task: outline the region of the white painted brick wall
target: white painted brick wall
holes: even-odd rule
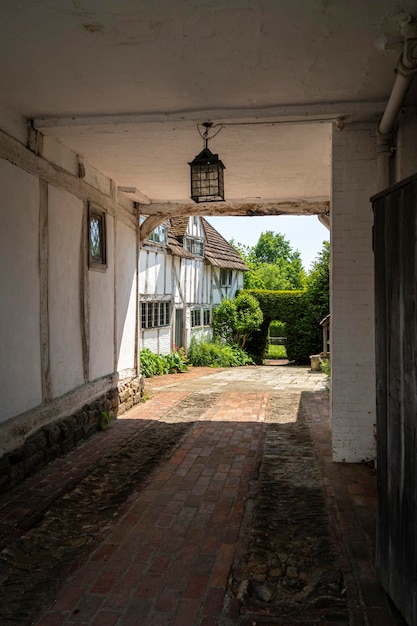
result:
[[[375,127],[369,124],[350,124],[342,132],[333,127],[331,238],[331,277],[332,295],[331,302],[332,428],[333,456],[335,461],[357,462],[375,457],[374,431],[376,418],[375,395],[374,299],[372,234],[373,216],[370,196],[376,192]]]
[[[159,354],[165,355],[171,353],[171,342],[170,327],[164,327],[159,329],[158,346],[158,350]]]
[[[140,349],[147,348],[153,352],[159,354],[169,354],[171,350],[170,343],[171,338],[170,335],[170,326],[141,331]]]

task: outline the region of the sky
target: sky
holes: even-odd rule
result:
[[[298,216],[282,215],[280,216],[252,217],[243,216],[225,217],[210,216],[206,218],[219,233],[229,242],[233,238],[235,242],[251,246],[256,244],[261,234],[266,231],[283,234],[290,243],[293,250],[299,250],[304,269],[309,271],[313,262],[321,250],[323,241],[329,239],[329,230],[321,224],[317,216]]]

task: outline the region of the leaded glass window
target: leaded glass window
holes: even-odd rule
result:
[[[170,302],[141,302],[141,327],[142,329],[159,327],[168,326],[170,322]]]
[[[89,216],[88,232],[89,238],[89,262],[90,266],[95,267],[105,268],[107,263],[106,254],[106,238],[105,217],[105,213],[90,207]]]

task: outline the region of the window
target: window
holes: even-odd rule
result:
[[[211,310],[208,308],[204,309],[203,310],[203,325],[206,326],[210,326],[211,324]]]
[[[204,240],[188,236],[184,238],[184,247],[190,252],[195,255],[203,257],[204,255]]]
[[[201,310],[199,309],[194,309],[192,310],[191,311],[191,327],[201,326]]]
[[[170,322],[170,302],[141,302],[141,327],[142,329],[159,327],[168,326]]]
[[[169,325],[170,321],[170,303],[168,302],[161,302],[163,303],[159,303],[159,326],[164,326]]]
[[[148,238],[148,241],[150,241],[164,245],[166,244],[167,240],[167,227],[164,225],[160,225],[152,231]]]
[[[102,268],[107,268],[106,247],[106,230],[105,213],[97,209],[90,207],[89,214],[88,230],[89,242],[89,264],[91,267]]]
[[[221,269],[220,272],[221,287],[230,287],[232,284],[232,279],[233,271],[230,269]]]

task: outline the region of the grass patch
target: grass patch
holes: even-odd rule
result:
[[[274,345],[270,344],[268,352],[266,356],[267,359],[286,359],[287,357],[286,350],[284,345]]]

